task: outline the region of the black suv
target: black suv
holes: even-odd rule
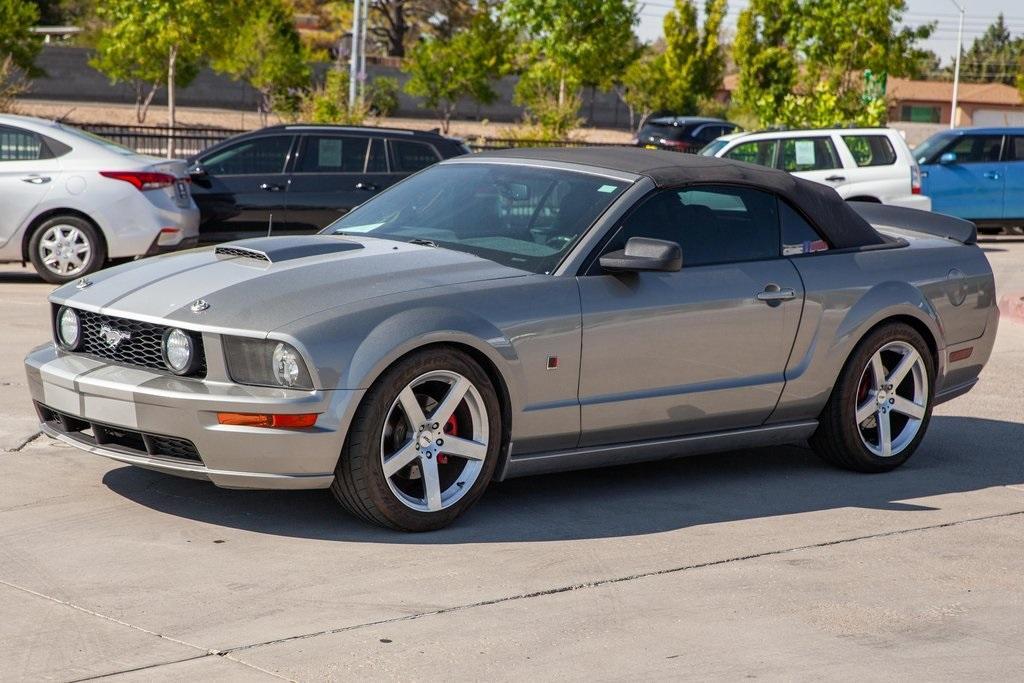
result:
[[[732,133],[738,129],[737,125],[721,119],[699,117],[673,116],[653,116],[645,122],[634,141],[634,145],[649,148],[695,153],[712,141],[721,136]]]
[[[201,211],[200,240],[219,241],[267,233],[272,224],[272,233],[316,232],[370,197],[412,173],[438,161],[467,153],[468,149],[460,140],[429,132],[382,128],[321,125],[279,125],[232,137],[189,159],[193,198]]]

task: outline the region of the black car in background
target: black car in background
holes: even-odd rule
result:
[[[381,190],[411,174],[438,161],[469,152],[462,141],[431,132],[381,128],[322,125],[280,125],[236,136],[209,148],[189,159],[192,195],[201,212],[200,240],[221,241],[267,233],[272,224],[272,234],[316,232]]]
[[[634,145],[648,148],[695,153],[709,143],[719,137],[738,130],[738,125],[722,119],[686,116],[655,116],[648,119],[641,128],[634,141]]]

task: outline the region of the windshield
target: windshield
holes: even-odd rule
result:
[[[700,150],[697,154],[704,156],[715,156],[717,152],[723,148],[728,144],[728,140],[720,138],[710,143]]]
[[[934,161],[933,157],[942,149],[946,146],[953,136],[944,133],[934,135],[927,139],[914,149],[913,156],[919,164],[925,164]]]
[[[407,179],[361,205],[325,229],[325,234],[367,234],[371,236],[430,245],[469,253],[509,266],[536,273],[550,273],[578,239],[625,188],[628,182],[583,173],[522,165],[477,163],[457,163],[434,166]]]
[[[126,156],[131,155],[136,155],[136,151],[100,136],[80,129],[60,124],[58,125],[63,132],[102,146],[109,150]]]

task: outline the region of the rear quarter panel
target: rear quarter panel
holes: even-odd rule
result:
[[[938,390],[965,379],[962,372],[950,377],[945,360],[947,347],[982,337],[992,322],[996,308],[992,273],[982,251],[975,246],[966,246],[944,239],[918,238],[908,235],[909,247],[817,255],[792,259],[804,282],[806,297],[801,322],[786,371],[787,383],[770,423],[815,417],[820,413],[845,362],[858,342],[874,327],[890,317],[901,316],[914,319],[929,331],[936,345]],[[984,345],[969,370],[975,376],[988,357],[988,345]]]

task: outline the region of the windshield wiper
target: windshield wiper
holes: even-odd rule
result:
[[[423,238],[414,238],[410,240],[409,239],[408,243],[418,245],[432,247],[438,247],[437,243],[429,239]]]

